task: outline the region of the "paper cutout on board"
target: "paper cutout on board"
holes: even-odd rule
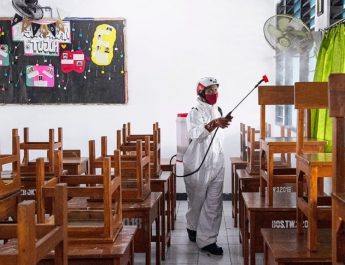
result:
[[[50,66],[42,65],[28,65],[26,68],[26,85],[32,87],[54,87],[54,66],[48,65]]]
[[[0,44],[0,66],[8,66],[10,65],[9,56],[9,52],[8,45]]]
[[[94,64],[101,66],[106,66],[111,64],[113,57],[113,49],[116,39],[116,30],[113,26],[106,24],[102,24],[98,26],[97,25],[96,31],[95,29],[92,45],[92,46],[91,58]]]
[[[54,35],[48,25],[52,25],[55,21],[45,21],[45,23],[39,21],[31,22],[31,27],[27,27],[22,33],[22,22],[12,26],[12,37],[13,41],[24,41],[24,55],[28,55],[30,56],[34,55],[53,56],[59,56],[60,48],[60,43],[71,43],[70,21],[63,21],[64,28],[64,32],[60,30],[57,30]],[[42,25],[46,25],[42,28],[50,30],[42,32],[42,30],[38,30]],[[36,34],[33,33],[33,28],[36,24],[40,26],[38,29],[35,27]]]
[[[63,73],[68,73],[73,71],[79,73],[80,73],[84,72],[85,68],[85,56],[82,50],[79,50],[72,52],[68,50],[64,50],[61,55],[61,69]]]

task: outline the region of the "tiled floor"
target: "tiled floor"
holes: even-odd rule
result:
[[[236,265],[243,264],[243,260],[241,246],[238,235],[239,233],[238,228],[233,228],[233,219],[231,216],[231,201],[224,201],[224,206],[223,217],[218,238],[217,244],[223,247],[224,252],[223,256],[208,255],[204,252],[200,251],[195,243],[189,241],[186,230],[186,224],[185,215],[187,208],[187,201],[177,201],[177,218],[175,224],[175,229],[172,233],[171,245],[168,249],[165,261],[162,261],[161,264],[167,264],[172,265],[176,264],[183,265],[223,265],[227,264]],[[135,256],[135,265],[145,265],[145,255],[136,253]],[[259,265],[263,264],[262,255],[256,255],[256,264]],[[155,264],[155,245],[152,243],[152,264]]]

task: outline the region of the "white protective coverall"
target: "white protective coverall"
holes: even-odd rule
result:
[[[222,199],[224,176],[224,156],[222,150],[220,139],[221,130],[218,130],[217,134],[214,139],[208,154],[203,165],[198,172],[190,176],[184,178],[188,200],[188,210],[186,214],[187,224],[187,228],[191,230],[197,231],[197,235],[196,242],[199,249],[216,242],[221,222],[223,205]],[[187,121],[188,134],[191,141],[183,157],[184,174],[190,173],[199,167],[210,143],[215,130],[210,133],[204,126],[212,120],[221,116],[217,106],[208,104],[198,98],[198,105],[190,111]]]

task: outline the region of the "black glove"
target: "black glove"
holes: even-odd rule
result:
[[[230,120],[226,118],[222,117],[219,118],[215,119],[211,121],[207,124],[206,123],[205,128],[210,132],[211,132],[216,128],[220,127],[221,128],[227,128],[229,125],[232,118],[231,116]]]

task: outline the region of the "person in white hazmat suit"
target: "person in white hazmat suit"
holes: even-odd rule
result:
[[[224,177],[224,157],[221,144],[219,131],[215,137],[203,164],[199,171],[192,175],[184,178],[188,200],[188,210],[186,214],[188,235],[190,240],[197,243],[198,247],[205,251],[215,255],[222,255],[224,250],[216,244],[221,221],[223,206],[222,198]],[[197,86],[198,104],[192,109],[187,117],[187,126],[190,143],[183,157],[184,174],[191,173],[199,167],[207,151],[216,128],[224,128],[228,127],[232,118],[228,119],[222,117],[221,110],[216,104],[218,96],[218,83],[216,79],[211,77],[201,78]]]

